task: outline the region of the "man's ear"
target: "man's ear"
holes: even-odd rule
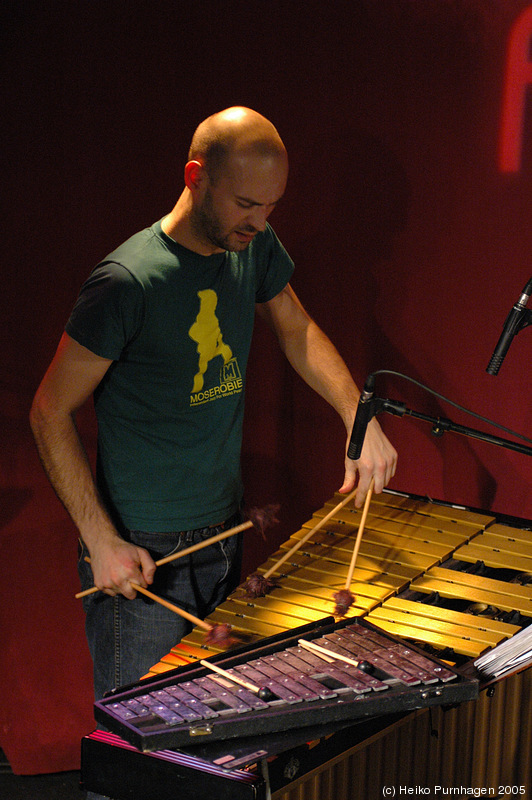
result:
[[[184,178],[185,184],[190,191],[196,194],[199,189],[201,189],[207,178],[205,167],[200,161],[192,160],[187,162],[184,169]]]

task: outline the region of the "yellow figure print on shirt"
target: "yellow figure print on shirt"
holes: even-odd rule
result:
[[[232,349],[224,343],[218,319],[215,312],[218,298],[214,290],[208,289],[197,292],[200,300],[200,308],[195,320],[188,332],[191,339],[197,342],[197,351],[199,355],[198,370],[194,378],[192,393],[201,391],[204,384],[204,376],[210,361],[216,357],[221,356],[225,365],[232,359]]]

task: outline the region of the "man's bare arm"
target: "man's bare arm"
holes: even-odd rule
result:
[[[76,412],[90,396],[103,378],[113,362],[96,355],[64,333],[54,358],[36,393],[30,414],[30,423],[44,468],[58,496],[69,513],[89,551],[95,584],[109,595],[120,593],[131,599],[136,595],[129,582],[133,581],[145,586],[153,580],[155,565],[146,551],[128,543],[119,535],[99,496],[86,453],[79,436],[75,421]]]
[[[266,320],[274,331],[283,350],[291,364],[301,377],[336,410],[343,420],[347,434],[346,452],[355,416],[360,393],[345,363],[332,343],[306,312],[289,284],[272,300],[256,306],[259,315]],[[368,426],[361,456],[356,462],[345,456],[345,477],[340,492],[347,493],[355,487],[357,470],[359,474],[359,491],[356,498],[356,506],[362,505],[372,477],[375,479],[375,491],[379,493],[394,475],[398,455],[374,418]]]

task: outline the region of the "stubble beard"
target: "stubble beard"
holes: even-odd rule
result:
[[[232,230],[228,233],[224,231],[221,222],[214,209],[210,193],[208,191],[201,206],[194,208],[191,219],[192,229],[198,240],[205,244],[227,251],[232,251],[237,252],[246,249],[249,243],[245,242],[231,241]]]

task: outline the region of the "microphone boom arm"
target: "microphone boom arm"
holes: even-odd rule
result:
[[[373,400],[374,416],[384,411],[396,416],[408,415],[433,424],[432,433],[440,438],[445,432],[450,431],[492,444],[527,455],[532,456],[532,447],[480,431],[475,429],[460,425],[447,418],[443,418],[426,415],[406,407],[405,403],[397,401],[375,397]],[[531,320],[526,324],[532,324],[532,312],[530,312]]]

